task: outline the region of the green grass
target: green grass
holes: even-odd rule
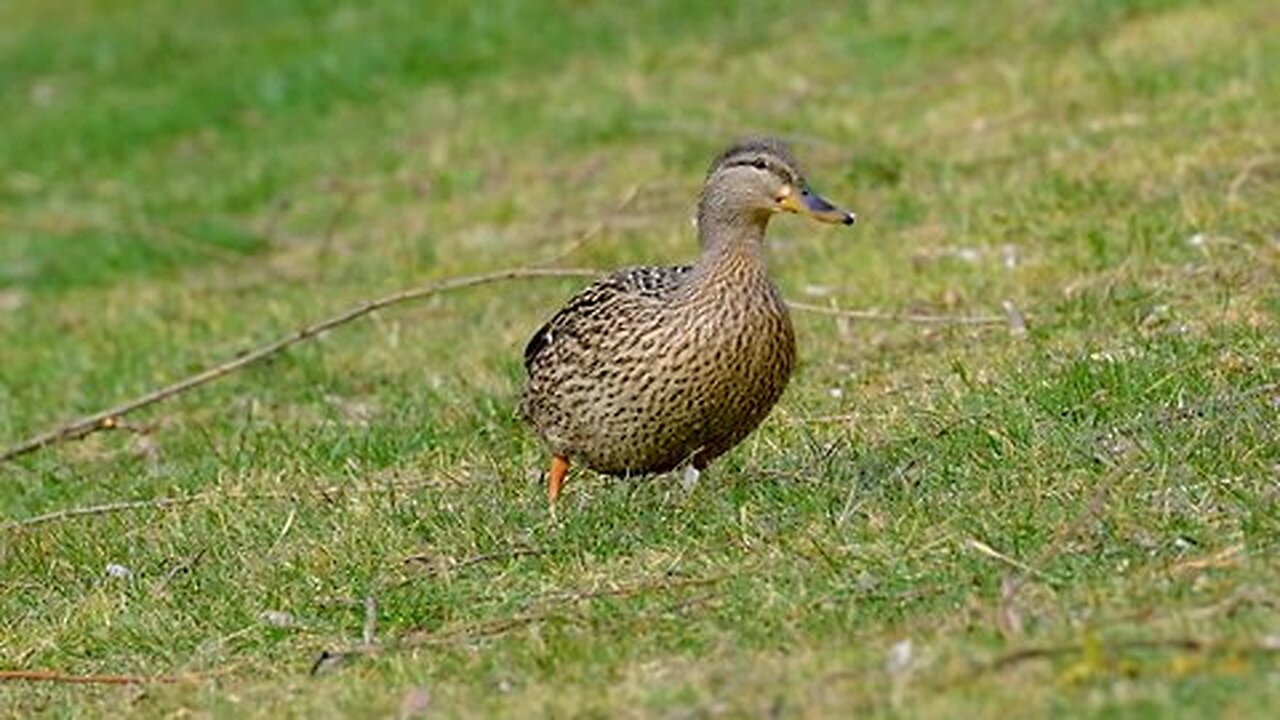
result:
[[[628,483],[577,473],[555,518],[538,483],[544,454],[514,416],[522,342],[581,282],[543,279],[483,288],[389,311],[129,419],[146,432],[101,433],[0,466],[0,516],[9,521],[121,500],[194,497],[185,504],[0,528],[0,666],[80,673],[200,674],[203,679],[145,689],[22,683],[0,684],[0,714],[34,715],[394,716],[419,688],[439,716],[887,716],[1006,717],[1011,707],[1035,716],[1267,717],[1280,700],[1276,646],[1280,632],[1280,119],[1280,16],[1260,2],[1070,2],[770,4],[536,2],[454,3],[195,2],[57,0],[0,5],[0,445],[131,397],[365,299],[437,279],[552,258],[603,217],[614,222],[564,264],[605,266],[683,261],[696,251],[686,219],[711,156],[744,131],[790,136],[816,187],[861,214],[852,232],[780,218],[771,231],[771,267],[785,295],[810,302],[932,313],[994,314],[1007,299],[1028,314],[1030,331],[851,322],[798,314],[802,368],[771,419],[686,497],[668,480]],[[310,676],[320,652],[358,645],[370,596],[384,650]],[[1056,646],[1073,651],[991,668],[1004,653]],[[888,663],[901,640],[913,647],[906,669]]]

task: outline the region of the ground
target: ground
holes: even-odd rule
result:
[[[194,2],[55,0],[0,5],[0,446],[137,396],[372,298],[454,277],[532,264],[597,268],[688,261],[697,252],[688,222],[705,165],[735,137],[762,130],[788,138],[818,191],[860,214],[852,231],[780,218],[770,234],[770,267],[787,298],[811,305],[950,318],[937,324],[796,312],[802,367],[768,422],[685,493],[676,477],[628,483],[577,472],[554,515],[539,482],[547,457],[514,415],[524,340],[584,279],[518,279],[395,306],[125,419],[124,426],[0,463],[0,669],[176,679],[127,687],[10,680],[0,684],[0,713],[16,716],[444,716],[915,716],[1266,717],[1280,702],[1280,146],[1280,12],[1254,1],[817,3],[616,3],[499,0],[485,3]]]

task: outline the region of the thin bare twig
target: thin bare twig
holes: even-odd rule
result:
[[[118,513],[136,510],[159,510],[212,500],[258,500],[281,499],[291,500],[299,498],[305,492],[273,493],[230,493],[217,491],[178,497],[168,497],[139,500],[123,501],[65,509],[0,524],[0,532],[21,529],[65,520]],[[394,490],[411,489],[440,484],[438,480],[420,481],[364,487],[331,486],[310,491],[317,495],[327,497],[344,494],[366,494]]]
[[[1254,171],[1262,167],[1280,162],[1280,155],[1271,154],[1256,156],[1250,159],[1228,185],[1226,201],[1231,205],[1238,203],[1241,190]]]
[[[401,562],[406,564],[413,562],[428,563],[429,567],[424,574],[428,576],[433,576],[445,571],[456,571],[495,560],[512,559],[519,557],[534,556],[546,554],[550,551],[526,547],[517,547],[511,549],[481,554],[455,561],[451,558],[444,558],[447,562],[447,567],[442,568],[433,564],[440,557],[430,552],[418,553],[404,557]],[[412,578],[405,581],[405,585],[414,580]]]
[[[582,620],[582,613],[545,610],[539,610],[504,618],[496,619],[443,632],[415,631],[402,636],[396,644],[398,648],[408,648],[439,645],[469,641],[500,635],[525,626],[541,622],[559,621],[564,622],[573,622]],[[581,599],[594,599],[604,597],[621,597],[639,594],[635,591],[624,593],[604,593],[584,594]],[[653,585],[646,589],[650,591],[664,591],[684,587],[673,585]],[[695,599],[702,601],[713,599],[713,595],[700,595]],[[678,608],[688,607],[689,602],[676,603]]]
[[[1112,653],[1139,650],[1166,650],[1190,652],[1253,654],[1272,654],[1280,652],[1280,648],[1264,644],[1247,644],[1212,642],[1189,638],[1169,638],[1165,639],[1138,639],[1102,644],[1104,650]],[[960,681],[975,679],[988,672],[999,671],[1028,661],[1083,654],[1089,651],[1085,643],[1058,646],[1022,648],[1001,655],[981,666],[969,676],[960,678]]]
[[[366,643],[336,651],[325,650],[313,663],[310,673],[317,674],[342,663],[347,658],[375,654],[388,650],[398,650],[471,641],[501,635],[532,624],[556,621],[563,622],[576,622],[582,620],[582,611],[565,612],[566,608],[578,602],[606,598],[632,597],[645,594],[667,592],[715,584],[728,579],[729,574],[702,578],[663,578],[656,581],[640,582],[603,590],[550,593],[539,598],[546,604],[542,607],[507,617],[491,619],[444,630],[410,630],[384,645]],[[709,594],[676,604],[676,608],[684,608],[697,603],[714,599],[716,595]]]
[[[71,421],[21,442],[0,453],[0,462],[6,462],[57,443],[82,438],[94,433],[121,427],[124,416],[207,384],[340,326],[394,305],[426,298],[457,290],[519,278],[566,277],[597,277],[604,273],[599,269],[581,268],[522,267],[440,281],[423,287],[397,292],[356,306],[324,320],[305,326],[290,334],[188,377],[118,405]],[[993,325],[1006,323],[1008,319],[996,316],[953,316],[889,313],[867,310],[848,310],[792,301],[789,306],[801,311],[856,319],[933,324]],[[622,201],[623,208],[634,199],[634,193],[629,193]]]
[[[33,526],[75,518],[115,513],[143,509],[161,509],[200,502],[210,498],[205,493],[183,497],[170,497],[145,500],[122,501],[90,506],[71,508],[35,516],[21,520],[9,521],[0,526],[0,530],[4,531]]]
[[[53,670],[0,670],[0,682],[13,681],[51,682],[69,684],[133,685],[152,684],[169,684],[198,681],[204,679],[201,675],[177,676],[146,676],[113,674],[91,675],[77,675]]]
[[[318,336],[329,330],[388,307],[453,291],[512,279],[543,277],[593,277],[601,274],[600,270],[571,268],[516,268],[442,281],[419,288],[399,292],[361,304],[322,321],[304,327],[287,336],[254,349],[235,358],[111,408],[85,416],[28,439],[0,453],[0,462],[4,462],[60,442],[82,438],[92,433],[117,427],[122,417],[223,377],[242,368],[279,353],[294,345]]]
[[[870,310],[854,310],[830,307],[801,302],[791,301],[788,304],[791,308],[805,312],[858,320],[900,322],[937,325],[1002,325],[1009,324],[1008,318],[1002,316],[986,315],[967,316],[885,312]]]
[[[159,595],[164,593],[170,583],[179,575],[191,571],[204,557],[207,553],[208,549],[208,545],[204,545],[191,556],[175,565],[168,571],[164,575],[154,586],[152,590],[153,595]]]

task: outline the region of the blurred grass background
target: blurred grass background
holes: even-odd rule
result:
[[[0,466],[0,514],[11,523],[61,509],[132,499],[193,498],[181,505],[0,529],[0,667],[213,676],[149,690],[0,684],[0,713],[388,716],[420,709],[444,716],[830,716],[854,708],[868,715],[1004,716],[1012,705],[1038,715],[1266,716],[1276,704],[1280,515],[1279,275],[1280,13],[1260,2],[736,3],[464,2],[55,2],[0,5],[0,438],[5,444],[207,366],[358,301],[441,278],[554,258],[603,220],[603,230],[561,263],[602,267],[685,261],[696,251],[687,222],[705,165],[725,144],[750,131],[789,137],[816,187],[861,215],[852,233],[781,218],[771,230],[771,265],[789,298],[850,308],[997,315],[1006,299],[1028,314],[1031,331],[850,322],[798,315],[803,368],[769,422],[685,499],[663,481],[624,484],[578,474],[558,519],[548,516],[539,481],[543,454],[513,416],[523,340],[582,282],[543,280],[486,288],[393,310],[133,418],[136,432],[102,433]],[[387,651],[310,678],[318,654],[359,642],[370,596]],[[1027,647],[1068,647],[1061,655],[980,671],[991,660]],[[430,646],[394,648],[393,639],[427,632]]]

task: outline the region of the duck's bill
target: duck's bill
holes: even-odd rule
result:
[[[783,198],[780,202],[782,209],[791,212],[806,215],[823,222],[850,225],[856,223],[856,215],[834,205],[807,187],[796,193],[792,193]]]

